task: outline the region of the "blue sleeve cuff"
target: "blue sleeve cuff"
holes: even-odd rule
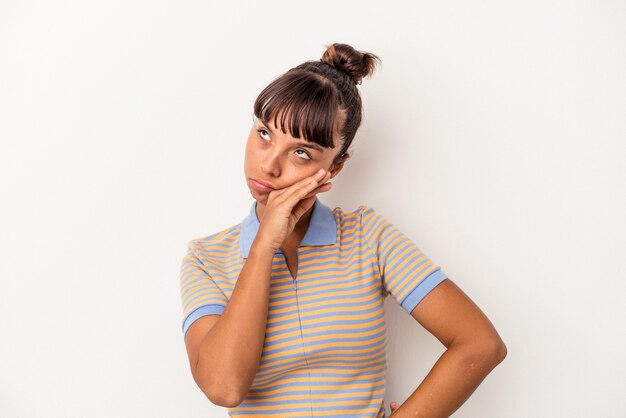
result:
[[[410,315],[413,310],[424,297],[441,282],[449,277],[440,269],[438,269],[422,280],[412,292],[402,301],[401,305]]]
[[[207,305],[201,306],[189,313],[183,321],[182,327],[183,335],[185,335],[188,329],[194,321],[198,319],[203,316],[214,314],[223,314],[225,307],[221,305],[215,304],[211,304]]]

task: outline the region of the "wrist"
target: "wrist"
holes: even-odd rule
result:
[[[273,257],[277,250],[270,245],[262,241],[258,241],[255,239],[252,244],[250,248],[250,254],[254,253],[254,254],[262,256],[268,256]]]

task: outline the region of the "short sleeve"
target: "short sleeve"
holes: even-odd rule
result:
[[[201,317],[212,314],[217,314],[221,315],[224,311],[227,304],[227,298],[223,292],[207,272],[205,267],[197,255],[195,245],[192,240],[188,245],[188,250],[182,261],[180,271],[180,290],[183,314],[182,331],[184,336],[192,323]]]
[[[390,294],[403,309],[410,314],[423,298],[440,283],[449,277],[441,269],[439,265],[435,264],[418,248],[416,244],[395,226],[369,206],[363,206],[361,222],[363,237],[378,265],[383,287],[386,294]]]

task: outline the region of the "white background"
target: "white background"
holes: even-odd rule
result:
[[[339,41],[380,56],[384,65],[361,85],[365,117],[352,147],[353,155],[329,192],[319,196],[326,205],[352,211],[362,204],[370,205],[410,236],[487,314],[508,346],[508,356],[453,416],[467,418],[626,417],[625,307],[626,195],[626,4],[622,1],[278,2],[151,1],[0,1],[0,228],[0,417],[226,417],[225,409],[209,403],[192,379],[182,336],[178,270],[188,241],[242,222],[252,202],[243,174],[243,154],[256,95],[277,76],[306,60],[319,60],[327,44]],[[404,401],[418,385],[445,348],[388,297],[389,363],[387,401]]]

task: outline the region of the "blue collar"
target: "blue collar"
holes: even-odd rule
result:
[[[299,246],[316,246],[334,244],[336,243],[337,226],[335,220],[332,210],[324,204],[316,197],[313,208],[309,225],[307,230]],[[241,258],[248,258],[250,248],[259,228],[259,221],[256,214],[256,209],[257,201],[254,200],[248,215],[241,224],[240,239]],[[282,250],[276,251],[282,253]]]

